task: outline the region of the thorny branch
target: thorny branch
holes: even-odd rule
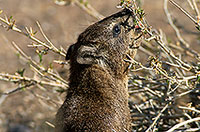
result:
[[[11,18],[7,18],[7,16],[5,16],[5,18],[0,17],[0,21],[4,23],[5,24],[7,24],[2,26],[7,28],[7,30],[11,30],[19,33],[23,35],[24,35],[29,38],[35,42],[36,42],[36,45],[33,45],[33,47],[37,47],[37,46],[41,45],[45,48],[47,48],[47,49],[52,51],[60,55],[65,57],[65,53],[61,50],[57,48],[47,39],[46,35],[44,35],[44,33],[39,23],[40,22],[37,22],[38,26],[39,26],[40,30],[42,33],[44,37],[47,41],[48,42],[50,43],[48,44],[44,42],[43,42],[37,38],[35,37],[36,31],[35,33],[31,27],[29,28],[26,27],[25,30],[26,28],[26,32],[25,32],[18,28],[16,24],[15,25],[15,20],[12,19],[12,16]]]
[[[164,36],[162,32],[156,31],[149,26],[148,25],[144,17],[142,17],[138,14],[144,14],[142,13],[138,13],[137,16],[136,17],[138,24],[144,33],[148,35],[148,37],[145,37],[146,42],[152,44],[153,39],[159,46],[162,51],[166,56],[167,61],[164,61],[168,67],[175,67],[172,76],[169,70],[163,69],[163,61],[160,60],[161,57],[150,57],[150,61],[148,66],[144,66],[140,63],[129,57],[128,61],[134,65],[131,67],[140,66],[135,70],[131,71],[138,71],[143,70],[147,71],[151,74],[148,78],[154,77],[155,82],[151,83],[153,79],[147,79],[142,77],[133,79],[134,82],[130,83],[129,89],[131,89],[135,89],[136,93],[140,93],[143,99],[147,100],[147,102],[142,103],[143,107],[140,107],[141,111],[140,110],[141,119],[143,115],[149,115],[149,119],[153,119],[153,122],[152,122],[144,128],[145,121],[143,121],[143,126],[138,125],[138,129],[142,131],[154,131],[165,130],[169,129],[171,125],[175,123],[175,122],[169,124],[169,127],[167,128],[162,127],[162,125],[167,125],[162,121],[166,120],[160,115],[172,115],[171,119],[176,116],[172,114],[175,108],[181,111],[185,108],[184,110],[191,110],[199,116],[199,105],[195,106],[198,110],[187,107],[183,107],[171,106],[179,99],[184,97],[182,96],[193,96],[193,94],[198,92],[199,90],[192,91],[196,88],[195,87],[199,85],[198,79],[199,73],[199,69],[195,66],[185,62],[181,59],[176,56],[172,50],[167,46],[169,45]],[[182,37],[179,30],[172,21],[171,17],[167,8],[167,4],[168,0],[164,0],[164,9],[170,24],[175,30],[178,38],[186,47],[180,47],[194,55],[199,61],[199,54],[195,51],[190,49],[188,44]],[[137,11],[136,12],[140,12],[142,10],[134,3],[127,7]],[[159,107],[163,106],[158,115],[156,114],[157,112],[156,108],[161,108]],[[188,117],[190,114],[184,111],[183,118],[184,116]],[[191,120],[193,121],[199,126],[199,125],[198,120]],[[190,120],[186,119],[185,124],[189,123]],[[155,113],[155,115],[150,114],[149,111]],[[150,87],[150,90],[146,89],[146,86]],[[183,125],[177,125],[176,129]],[[196,99],[200,97],[198,93]],[[195,99],[189,103],[193,102],[197,101]],[[154,71],[157,73],[152,74],[152,71]],[[195,6],[197,13],[198,8]],[[154,97],[151,99],[147,96]],[[163,97],[157,96],[158,94]],[[142,119],[138,122],[141,123]],[[140,89],[144,89],[139,92]],[[167,102],[163,102],[163,98],[165,101]],[[148,111],[144,111],[148,108]],[[200,130],[199,128],[194,130]],[[131,94],[133,91],[131,90]],[[184,91],[186,92],[179,92]]]
[[[193,23],[194,23],[199,27],[200,27],[200,23],[196,20],[185,10],[179,5],[174,1],[172,0],[168,0],[180,10],[189,18],[191,18],[189,19],[193,21]],[[199,13],[197,5],[194,3],[197,3],[193,0],[193,3],[195,7],[195,9],[198,15],[199,15]]]
[[[199,93],[200,89],[200,78],[199,53],[191,49],[190,48],[190,44],[183,39],[184,38],[181,34],[178,27],[174,24],[170,13],[167,6],[167,0],[164,0],[164,9],[169,23],[175,31],[178,39],[184,45],[175,45],[171,42],[168,42],[165,35],[161,30],[157,30],[148,25],[146,20],[144,11],[136,4],[136,0],[121,0],[117,8],[130,8],[136,15],[136,21],[144,35],[143,45],[139,49],[144,54],[148,55],[149,57],[146,64],[139,62],[127,55],[127,59],[123,60],[130,64],[130,70],[135,73],[130,75],[129,88],[130,98],[129,102],[131,109],[133,130],[144,132],[157,131],[166,131],[170,132],[176,130],[199,131],[200,101],[200,97]],[[30,67],[37,77],[30,78],[18,75],[13,75],[2,73],[0,73],[0,80],[14,82],[21,85],[15,89],[6,93],[9,94],[24,88],[28,88],[30,86],[36,85],[44,90],[43,86],[47,85],[48,86],[59,87],[63,89],[67,87],[68,83],[52,70],[44,67],[27,55],[13,42],[12,43],[14,48],[20,53],[24,60],[30,62]],[[28,47],[35,47],[33,48],[43,47],[47,52],[50,50],[62,56],[65,56],[65,50],[56,48],[52,42],[48,38],[43,31],[38,21],[37,24],[41,33],[47,42],[45,43],[36,38],[32,28],[26,28],[26,33],[19,29],[12,18],[4,18],[0,17],[0,21],[4,23],[0,25],[8,30],[12,30],[28,37],[36,43]],[[78,0],[69,0],[69,1],[82,9],[90,15],[98,19],[105,18],[100,14],[86,1]],[[188,0],[189,4],[196,14],[198,19],[196,20],[186,11],[173,0],[168,0],[174,5],[179,9],[196,24],[197,27],[200,27],[199,22],[199,11],[195,0]],[[197,58],[192,64],[183,58],[181,58],[181,53],[186,52],[186,55],[192,59]],[[51,100],[51,98],[46,98],[40,95],[33,93],[34,95],[43,100],[49,101],[56,104],[56,102]],[[67,63],[59,60],[54,62],[63,65]],[[5,96],[5,94],[0,99],[0,105]],[[184,100],[183,104],[179,104],[181,99]],[[56,0],[57,1],[66,2],[66,0]],[[185,97],[191,98],[188,101]],[[159,56],[156,54],[159,50]]]
[[[197,56],[198,60],[200,56],[196,51],[189,49],[190,46],[189,45],[183,38],[181,35],[181,34],[179,30],[175,24],[174,24],[170,14],[167,7],[168,0],[165,0],[164,3],[164,9],[167,16],[169,22],[172,27],[175,31],[177,35],[177,37],[180,41],[183,45],[184,44],[185,47],[184,48],[188,50],[186,51],[188,51],[195,55],[196,58]],[[170,0],[170,2],[177,6],[180,10],[181,8],[181,11],[184,11],[184,14],[187,14],[188,17],[189,15],[192,21],[195,21],[195,25],[196,24],[199,26],[195,20],[188,14],[190,13],[188,13],[176,3],[174,1]]]

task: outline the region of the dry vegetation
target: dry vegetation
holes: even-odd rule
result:
[[[129,8],[133,10],[137,13],[137,23],[142,29],[144,36],[142,44],[135,59],[127,56],[127,60],[123,60],[130,62],[130,71],[131,69],[129,85],[130,98],[129,102],[133,119],[132,123],[133,127],[133,131],[141,132],[164,131],[170,132],[177,131],[184,131],[188,132],[195,131],[200,131],[200,55],[198,49],[196,52],[195,48],[190,47],[195,45],[190,43],[185,40],[186,35],[182,35],[181,28],[177,26],[176,19],[168,8],[170,3],[184,14],[185,14],[185,18],[189,18],[193,22],[193,26],[200,30],[200,26],[199,22],[200,16],[198,7],[200,6],[200,2],[197,0],[188,0],[183,2],[188,6],[189,13],[173,0],[163,0],[164,2],[163,8],[170,26],[174,29],[176,36],[172,38],[166,36],[162,29],[157,30],[146,22],[145,13],[140,7],[145,1],[136,0],[136,2],[129,0],[122,0],[119,3],[118,8]],[[14,83],[17,87],[8,91],[1,91],[0,104],[5,103],[6,99],[12,94],[21,92],[26,92],[39,100],[41,107],[48,107],[50,112],[52,111],[56,111],[62,100],[58,93],[64,92],[68,85],[66,78],[64,78],[55,70],[53,66],[56,65],[66,66],[68,62],[64,62],[65,50],[63,47],[56,47],[45,34],[39,22],[36,23],[40,31],[36,32],[34,28],[28,28],[22,29],[18,27],[15,20],[11,17],[3,17],[3,13],[1,12],[0,22],[1,30],[11,30],[27,37],[31,40],[31,44],[27,46],[36,52],[38,59],[35,59],[28,55],[13,41],[12,44],[17,53],[18,57],[24,61],[29,65],[29,75],[24,75],[24,69],[19,70],[14,74],[0,72],[0,79],[9,83]],[[74,5],[79,7],[92,16],[99,19],[104,17],[94,9],[87,1],[81,0],[66,1],[58,0],[54,3],[61,5]],[[49,64],[45,64],[44,58],[50,54],[51,51],[61,57],[58,57]],[[46,119],[46,123],[49,127],[46,131],[52,131],[53,121]],[[34,131],[44,131],[44,129],[40,128],[34,129],[37,127],[29,124]],[[138,59],[137,56],[144,56],[144,58]],[[197,17],[193,17],[189,14],[193,14]],[[52,92],[57,95],[58,96],[52,95]],[[148,60],[143,59],[148,57]],[[39,33],[41,37],[37,36]]]

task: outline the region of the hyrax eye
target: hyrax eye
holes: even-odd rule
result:
[[[114,37],[118,37],[118,36],[121,32],[121,25],[120,24],[116,24],[113,28],[113,35]]]

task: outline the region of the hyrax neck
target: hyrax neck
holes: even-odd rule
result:
[[[88,130],[93,131],[97,131],[101,132],[105,131],[108,132],[112,132],[113,130],[118,131],[122,131],[129,130],[130,126],[130,111],[128,107],[128,98],[127,79],[127,75],[119,76],[115,77],[112,72],[98,65],[71,65],[70,85],[67,92],[67,96],[64,104],[62,108],[65,108],[65,105],[69,106],[66,112],[74,118],[68,122],[76,123],[77,129],[83,130],[82,125],[84,127],[88,127]]]
[[[125,99],[124,101],[126,102],[128,98],[127,77],[126,73],[123,73],[123,75],[117,76],[110,71],[112,70],[106,69],[98,65],[88,65],[90,66],[83,65],[79,65],[77,66],[72,66],[71,70],[70,81],[70,89],[68,90],[68,94],[77,94],[81,96],[86,96],[89,98],[98,98],[114,100],[121,100]]]

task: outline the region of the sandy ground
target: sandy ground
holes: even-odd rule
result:
[[[75,43],[78,35],[80,33],[89,25],[97,20],[87,14],[77,6],[59,6],[54,4],[53,0],[0,0],[0,9],[5,12],[2,13],[12,17],[16,20],[16,24],[21,28],[28,27],[33,27],[33,29],[38,30],[35,22],[39,21],[47,35],[56,46],[61,46],[67,49],[69,45]],[[44,122],[53,122],[56,111],[59,106],[56,106],[50,103],[39,100],[32,93],[33,91],[42,95],[47,96],[47,93],[40,93],[41,91],[36,88],[31,88],[31,89],[13,94],[6,98],[2,104],[0,104],[0,131],[2,132],[6,131],[7,127],[11,128],[16,126],[20,129],[27,129],[26,132],[33,131],[41,132],[44,131],[54,131],[51,127]],[[11,45],[12,41],[16,42],[28,55],[35,59],[38,59],[33,49],[26,46],[32,42],[25,37],[12,31],[6,31],[4,28],[0,27],[0,72],[7,72],[13,75],[17,69],[28,68],[27,64],[18,58]],[[163,0],[144,0],[144,4],[143,7],[146,13],[146,17],[150,26],[151,25],[157,29],[162,29],[170,38],[174,39],[175,33],[168,23],[163,8]],[[170,5],[170,8],[176,19],[177,23],[181,29],[183,35],[188,42],[192,43],[192,48],[199,50],[200,44],[198,39],[199,35],[192,22],[179,11]],[[115,7],[119,2],[116,0],[103,1],[101,0],[89,0],[89,3],[99,12],[105,16],[107,16],[117,11]],[[5,92],[16,87],[18,85],[0,81],[0,92]],[[45,58],[45,63],[50,63],[54,59],[60,59],[57,55],[52,54]],[[50,97],[55,98],[60,95],[52,89],[48,89],[48,93]],[[187,4],[183,3],[183,0],[177,0],[183,7],[188,8]],[[61,72],[67,70],[67,69],[58,66],[57,69]],[[141,58],[142,54],[141,52],[136,57],[138,60],[147,58]],[[25,74],[29,75],[28,70]],[[22,126],[15,124],[23,124]],[[42,38],[40,34],[38,37]]]

